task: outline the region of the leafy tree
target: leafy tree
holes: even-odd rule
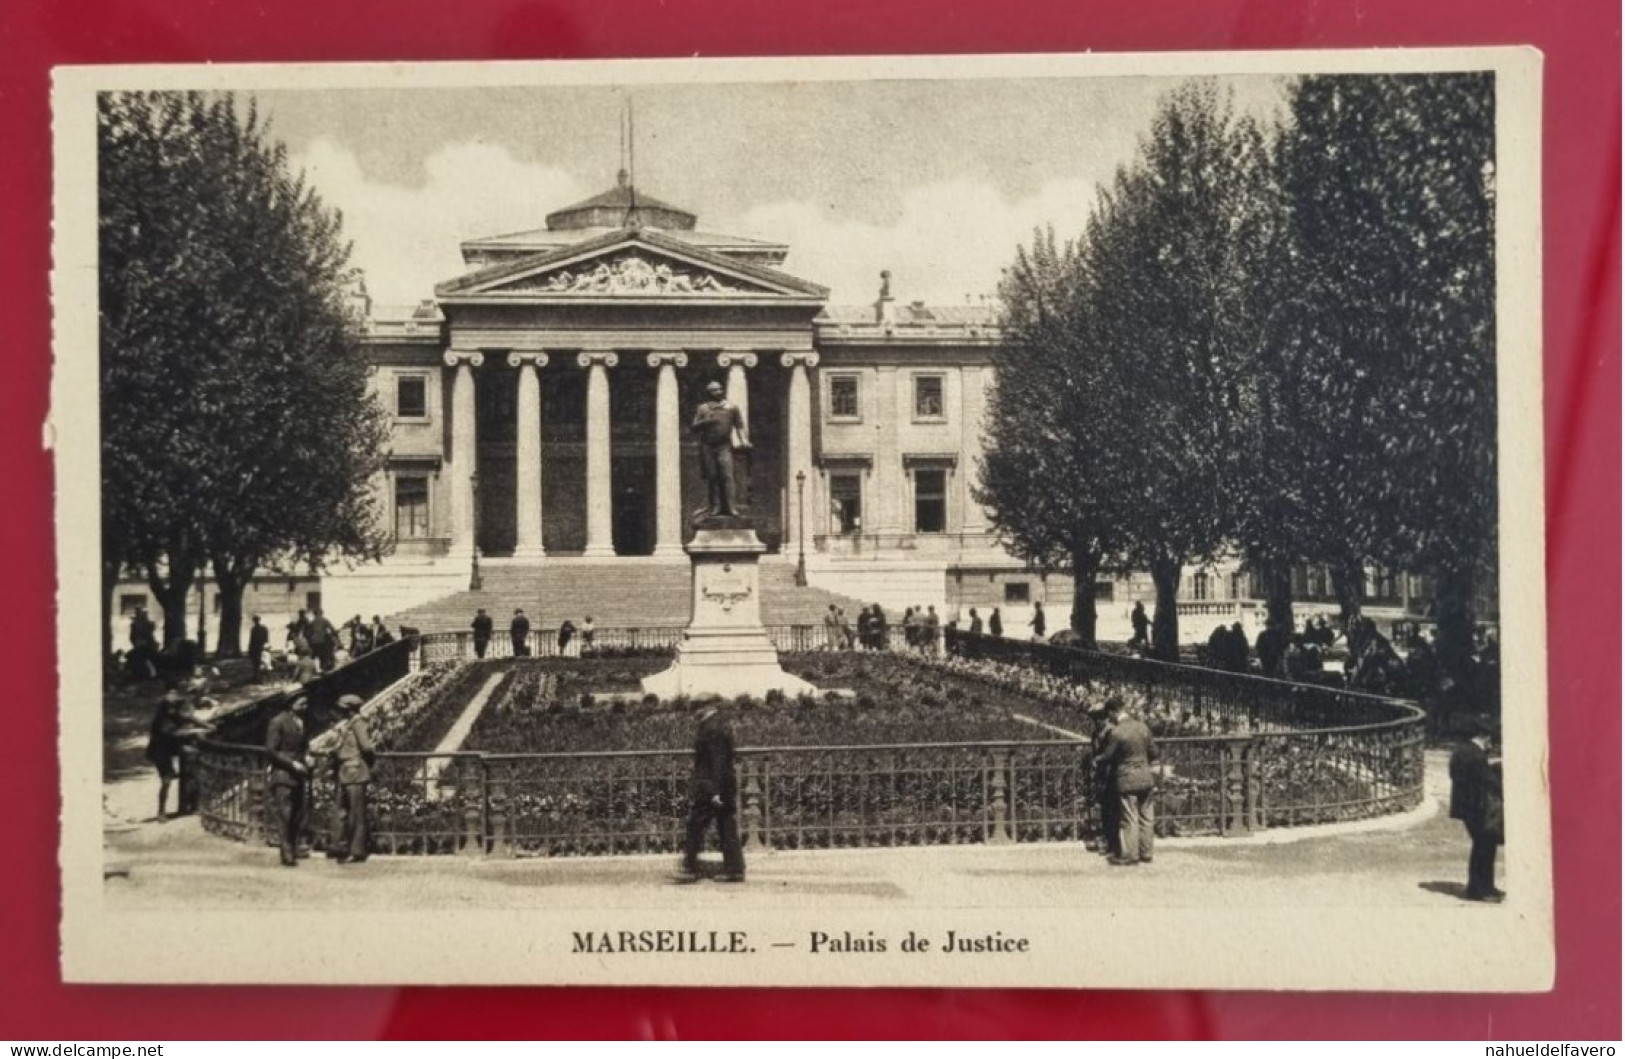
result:
[[[1495,440],[1493,79],[1488,74],[1310,77],[1296,85],[1282,147],[1282,181],[1290,202],[1303,304],[1292,341],[1302,359],[1309,399],[1322,415],[1323,429],[1309,439],[1330,484],[1315,506],[1325,528],[1320,539],[1344,546],[1339,593],[1356,597],[1363,559],[1435,576],[1440,662],[1445,671],[1462,677],[1471,651],[1475,587],[1493,583],[1497,500]]]
[[[367,395],[368,367],[344,304],[348,246],[340,240],[340,221],[289,168],[284,146],[271,140],[253,105],[241,112],[232,97],[169,93],[117,93],[101,96],[99,110],[101,362],[104,556],[145,576],[163,608],[165,645],[185,638],[185,600],[198,570],[212,565],[221,591],[220,650],[238,651],[242,590],[256,571],[273,562],[322,564],[334,556],[374,556],[381,543],[367,485],[381,462],[385,433],[381,411]]]
[[[1133,417],[1114,442],[1121,455],[1116,465],[1128,561],[1150,572],[1158,594],[1153,626],[1153,653],[1169,660],[1178,656],[1177,589],[1186,564],[1213,562],[1229,547],[1249,480],[1248,414],[1250,380],[1269,318],[1268,251],[1275,230],[1268,145],[1262,128],[1235,113],[1229,97],[1210,82],[1193,82],[1167,98],[1135,163],[1122,171],[1097,208],[1087,239],[1087,269],[1098,281],[1090,321],[1091,347],[1112,356],[1122,388],[1116,397]]]
[[[1097,615],[1092,587],[1098,573],[1119,548],[1113,442],[1119,410],[1109,378],[1110,359],[1088,346],[1092,287],[1077,243],[1058,244],[1053,229],[1036,232],[1030,246],[1021,247],[999,286],[1002,343],[993,355],[995,382],[988,410],[988,444],[983,457],[977,501],[988,508],[993,523],[1012,552],[1042,570],[1070,571],[1075,587],[1070,625],[1087,648],[1096,646]]]

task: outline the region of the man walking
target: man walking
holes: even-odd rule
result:
[[[1112,865],[1125,866],[1151,862],[1153,858],[1155,780],[1151,766],[1157,757],[1151,733],[1143,721],[1129,714],[1120,696],[1111,696],[1105,704],[1112,718],[1112,727],[1105,739],[1102,760],[1112,771],[1118,803],[1120,843],[1119,854],[1111,859]]]
[[[251,617],[251,626],[248,639],[248,650],[251,666],[251,680],[258,684],[262,679],[265,652],[268,648],[269,636],[269,629],[262,624],[260,616],[256,614]]]
[[[479,608],[471,624],[473,636],[473,646],[477,658],[483,659],[492,635],[493,627],[492,619],[487,615],[484,608]]]
[[[718,880],[725,882],[744,882],[745,866],[737,820],[737,781],[734,762],[735,744],[731,727],[715,705],[705,707],[697,730],[691,784],[691,805],[681,871],[691,879],[698,878],[700,850],[712,822],[717,823],[723,854],[723,871]]]
[[[367,791],[371,778],[371,768],[375,760],[375,749],[366,721],[357,713],[363,700],[357,695],[344,695],[336,703],[350,718],[341,732],[336,753],[339,815],[340,821],[334,849],[338,863],[363,863],[370,855],[367,819]]]
[[[1469,739],[1453,752],[1449,765],[1451,788],[1450,816],[1463,822],[1471,840],[1466,895],[1468,900],[1498,903],[1504,900],[1506,894],[1494,885],[1497,848],[1504,843],[1504,805],[1500,760],[1492,751],[1493,728],[1481,718],[1472,718],[1469,723]]]
[[[1033,632],[1033,640],[1037,642],[1044,642],[1046,630],[1046,621],[1041,602],[1035,602],[1033,616],[1029,624]]]
[[[1150,646],[1148,634],[1150,623],[1142,601],[1136,601],[1131,614],[1131,622],[1133,633],[1129,646],[1142,648]]]
[[[272,766],[268,786],[280,847],[283,866],[296,867],[306,811],[309,768],[307,759],[308,741],[304,719],[309,700],[302,694],[296,694],[272,720],[268,728],[265,747]]]

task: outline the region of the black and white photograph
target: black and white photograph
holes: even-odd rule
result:
[[[58,472],[65,976],[74,981],[1051,986],[1527,991],[1550,988],[1553,970],[1542,564],[1537,53],[1485,51],[58,69],[56,77],[56,371],[51,429]]]

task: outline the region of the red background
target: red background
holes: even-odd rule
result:
[[[262,1037],[799,1036],[993,1036],[1608,1038],[1620,1037],[1620,227],[1620,8],[1606,1],[1542,5],[1519,0],[1363,0],[1359,3],[1259,0],[1119,2],[810,0],[783,5],[744,0],[689,4],[594,0],[361,0],[234,4],[203,0],[11,0],[0,29],[0,289],[6,293],[8,362],[0,402],[8,517],[0,521],[1,639],[6,655],[5,764],[0,771],[7,867],[0,875],[0,1038],[154,1039]],[[1531,43],[1545,52],[1545,389],[1553,804],[1558,946],[1557,991],[1535,996],[1310,995],[923,990],[898,991],[141,988],[62,986],[57,963],[57,753],[51,465],[39,442],[48,405],[50,213],[49,66],[60,63],[589,58],[644,56],[1257,49]]]

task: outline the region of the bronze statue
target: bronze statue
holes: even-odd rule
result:
[[[698,443],[701,475],[707,486],[707,505],[697,516],[735,516],[740,514],[740,505],[736,504],[737,486],[734,475],[733,450],[750,448],[745,421],[740,409],[726,399],[721,384],[712,381],[707,387],[708,400],[698,406],[691,428]]]

